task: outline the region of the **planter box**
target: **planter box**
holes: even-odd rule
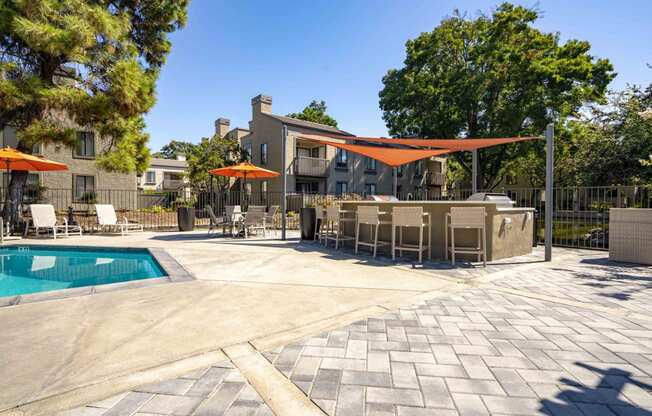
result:
[[[315,231],[316,224],[316,213],[315,208],[300,208],[301,238],[303,240],[313,240]]]
[[[186,207],[179,207],[177,210],[177,218],[179,231],[193,231],[194,227],[195,217],[195,207],[190,208]]]
[[[609,260],[645,264],[652,264],[652,209],[632,208],[612,208],[610,211],[609,234]]]

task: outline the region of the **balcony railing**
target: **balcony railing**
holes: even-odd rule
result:
[[[299,156],[294,159],[294,174],[296,175],[318,177],[324,177],[328,176],[328,159]]]
[[[165,190],[176,190],[183,187],[185,183],[183,180],[179,179],[164,179],[162,183],[162,189]]]
[[[445,177],[443,173],[437,172],[427,172],[426,177],[426,184],[428,185],[443,186],[445,183]]]

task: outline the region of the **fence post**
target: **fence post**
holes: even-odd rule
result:
[[[476,149],[472,150],[472,192],[473,194],[477,193],[478,167],[479,167],[478,158],[478,151],[479,150]]]
[[[551,261],[552,257],[553,224],[553,183],[554,143],[554,123],[547,124],[546,133],[546,180],[545,213],[545,261]]]
[[[281,239],[286,240],[286,208],[287,181],[286,162],[287,130],[287,126],[283,124],[282,133],[281,147],[282,183],[282,188],[281,211]]]

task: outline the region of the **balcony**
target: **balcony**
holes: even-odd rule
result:
[[[328,159],[309,157],[299,156],[294,159],[294,174],[300,176],[323,177],[328,176],[328,167],[329,161]]]
[[[425,180],[427,185],[439,186],[443,186],[445,183],[445,176],[443,173],[439,172],[427,172]]]
[[[176,190],[180,188],[184,187],[185,184],[184,180],[180,179],[164,179],[162,183],[162,189],[165,190]]]

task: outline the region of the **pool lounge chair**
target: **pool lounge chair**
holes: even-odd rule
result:
[[[82,233],[81,227],[77,225],[68,225],[66,217],[61,224],[57,219],[53,205],[47,204],[31,204],[29,208],[31,216],[31,226],[29,221],[25,228],[25,236],[27,235],[30,229],[33,229],[37,238],[44,229],[46,233],[51,231],[54,239],[63,232],[64,236],[69,236],[71,232],[77,234],[81,237]]]
[[[123,236],[130,231],[143,231],[143,225],[141,224],[129,222],[127,218],[123,217],[124,222],[120,222],[118,221],[114,207],[110,204],[95,204],[95,208],[97,216],[97,223],[101,231],[102,230],[107,229],[115,231],[119,229],[122,236]]]

